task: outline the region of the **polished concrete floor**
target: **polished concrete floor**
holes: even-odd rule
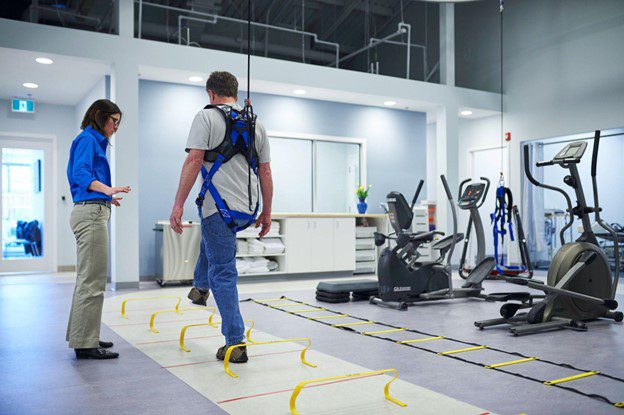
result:
[[[0,376],[3,381],[0,390],[0,414],[106,414],[110,413],[155,414],[227,413],[216,404],[104,325],[101,338],[114,341],[121,358],[114,361],[77,361],[64,342],[65,328],[73,287],[71,274],[0,276]],[[509,414],[571,414],[613,414],[624,410],[565,390],[546,386],[511,375],[489,371],[477,366],[326,326],[246,301],[240,305],[245,318],[253,318],[262,332],[281,338],[288,338],[297,333],[314,339],[314,350],[336,359],[366,368],[396,367],[400,371],[402,380],[434,392],[494,413]],[[255,281],[240,284],[241,298],[268,298],[281,295],[365,318],[486,345],[618,376],[624,378],[624,326],[608,322],[593,322],[588,332],[561,331],[515,338],[504,330],[494,329],[479,332],[472,324],[473,320],[497,316],[498,305],[475,300],[457,300],[451,305],[446,302],[422,304],[403,312],[376,307],[362,302],[332,305],[314,301],[315,280],[281,280],[274,281]],[[588,393],[598,393],[616,401],[624,401],[624,384],[592,376],[569,384]],[[569,370],[537,363],[526,363],[513,369],[544,380],[571,375]],[[496,361],[486,350],[471,352],[471,358],[480,361]],[[509,288],[498,282],[486,282],[488,291],[501,291]],[[157,289],[154,283],[142,283],[141,291]],[[412,408],[405,408],[405,414],[419,413]],[[454,348],[439,343],[440,350]],[[107,297],[127,294],[108,292]],[[617,300],[624,303],[624,296],[619,294]],[[161,289],[164,294],[177,289]],[[257,413],[266,413],[259,407]]]

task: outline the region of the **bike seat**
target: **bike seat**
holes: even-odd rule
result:
[[[505,276],[504,278],[506,282],[507,282],[519,285],[528,285],[529,279],[524,277],[511,277]],[[531,280],[533,279],[529,280],[534,283],[540,284],[544,284],[542,281],[538,280]]]
[[[435,235],[445,234],[444,233],[439,231],[432,231],[428,232],[424,232],[410,235],[410,240],[411,242],[415,242],[420,244],[423,243],[430,242],[434,239]]]

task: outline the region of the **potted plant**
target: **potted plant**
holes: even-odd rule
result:
[[[372,186],[373,185],[368,185],[368,187],[364,185],[362,185],[356,189],[356,194],[359,200],[359,204],[358,202],[357,207],[359,213],[362,214],[366,213],[367,208],[367,204],[365,200],[368,195],[369,191]]]

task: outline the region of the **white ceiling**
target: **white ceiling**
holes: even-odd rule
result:
[[[43,54],[36,52],[4,48],[0,48],[0,99],[10,99],[14,97],[26,97],[31,96],[36,102],[43,103],[67,105],[76,105],[102,77],[110,73],[110,65],[103,62],[58,55]],[[46,57],[51,59],[55,62],[50,65],[39,64],[34,60],[39,57]],[[33,82],[40,86],[36,89],[29,89],[22,86],[23,82]]]
[[[349,92],[320,88],[312,88],[305,85],[258,80],[251,78],[251,90],[254,92],[285,96],[289,96],[306,99],[313,99],[354,104],[423,112],[433,111],[437,107],[431,103],[415,100],[399,100],[394,97]],[[140,66],[140,79],[200,86],[205,84],[207,74],[187,71],[183,71],[147,66]],[[242,97],[247,88],[247,79],[238,78]],[[188,81],[190,76],[201,76],[204,81],[196,83]],[[394,106],[386,107],[383,102],[392,100],[398,102]],[[297,95],[292,92],[297,89],[302,89],[307,92],[303,95]]]
[[[427,122],[435,122],[435,117],[437,105],[425,101],[400,99],[390,96],[383,96],[320,88],[313,88],[305,85],[261,80],[255,80],[251,78],[251,90],[254,92],[307,99],[312,99],[379,107],[427,113]],[[207,74],[148,66],[139,66],[140,79],[198,86],[204,87]],[[499,112],[474,108],[462,107],[460,111],[468,109],[474,112],[468,116],[458,114],[461,118],[476,119],[493,115]],[[247,82],[246,78],[238,78],[241,99],[246,92]],[[188,79],[193,76],[198,76],[202,78],[202,82],[192,82]],[[302,89],[307,92],[303,95],[296,95],[293,91],[297,89]],[[385,106],[384,101],[396,101],[396,106]]]

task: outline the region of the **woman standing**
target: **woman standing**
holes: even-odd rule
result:
[[[94,102],[87,111],[81,125],[82,132],[75,138],[71,146],[67,174],[74,205],[71,215],[70,224],[76,239],[77,249],[77,277],[66,336],[70,348],[74,348],[77,359],[104,359],[117,358],[119,354],[105,350],[113,346],[112,342],[99,341],[103,300],[107,279],[109,240],[107,227],[111,211],[111,205],[120,206],[121,197],[112,197],[116,194],[130,192],[130,186],[111,187],[110,167],[106,156],[106,152],[110,137],[118,130],[121,121],[122,113],[116,104],[106,99],[101,99]]]

